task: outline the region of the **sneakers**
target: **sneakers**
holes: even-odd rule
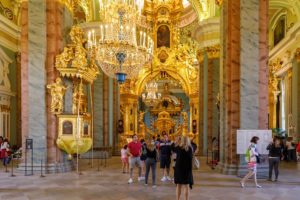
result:
[[[270,179],[268,179],[266,180],[271,182],[272,180],[273,179],[268,178]]]
[[[145,177],[138,177],[138,181],[146,180],[145,179]]]
[[[143,185],[148,186],[148,184],[146,183]]]
[[[166,177],[168,181],[172,181],[172,178],[169,176]]]
[[[153,184],[152,188],[156,188],[158,186],[154,185]]]
[[[164,177],[162,177],[161,181],[163,182],[167,181],[167,179],[164,175]]]
[[[241,180],[240,184],[243,189],[245,186],[243,182]]]
[[[133,179],[131,177],[128,181],[128,185],[129,184],[133,183]]]
[[[256,188],[262,188],[262,186],[258,185],[256,185]]]

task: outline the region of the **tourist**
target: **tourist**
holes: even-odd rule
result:
[[[3,154],[2,156],[1,147],[1,146],[3,142],[3,138],[4,137],[0,136],[0,159],[2,160],[4,156]]]
[[[129,171],[128,155],[127,149],[127,145],[123,145],[125,146],[121,149],[121,153],[122,169],[123,173],[128,173]]]
[[[300,161],[300,139],[299,141],[296,148],[297,156],[297,161]]]
[[[252,138],[250,142],[252,143],[249,146],[247,151],[249,152],[249,158],[247,159],[248,163],[248,167],[249,171],[245,176],[240,182],[242,188],[246,187],[245,186],[245,182],[251,177],[254,176],[254,181],[256,185],[257,188],[261,188],[261,187],[257,182],[257,158],[259,155],[259,154],[257,150],[257,143],[259,139],[259,137],[255,136],[253,137]]]
[[[171,155],[172,159],[172,165],[174,173],[174,174],[173,174],[175,178],[175,168],[177,155],[178,148],[180,144],[181,138],[181,136],[176,136],[175,140],[172,144],[171,147],[172,157]]]
[[[280,141],[278,138],[274,138],[274,141],[268,145],[267,150],[269,150],[269,176],[268,181],[272,181],[272,172],[274,168],[275,174],[275,180],[273,181],[277,181],[278,179],[279,169],[278,171],[279,166],[280,158],[282,155],[283,150],[281,146]]]
[[[1,144],[1,148],[0,146],[1,152],[1,156],[3,160],[3,165],[6,166],[8,165],[11,159],[10,156],[10,145],[7,138],[5,138]]]
[[[156,148],[155,144],[152,140],[150,143],[146,145],[146,159],[145,163],[146,165],[145,180],[145,184],[147,187],[148,183],[148,178],[150,170],[151,167],[152,177],[152,187],[155,188],[156,186],[156,170],[157,154],[158,154]]]
[[[163,135],[163,139],[164,140],[160,141],[159,147],[160,153],[160,167],[162,170],[163,177],[162,177],[161,181],[170,181],[172,180],[170,176],[169,176],[171,160],[171,145],[172,143],[168,140],[168,136],[166,133]]]
[[[175,167],[175,172],[174,181],[177,186],[176,187],[176,199],[179,200],[181,195],[181,190],[183,187],[184,193],[184,199],[187,200],[189,199],[189,190],[192,189],[193,181],[192,169],[193,151],[191,145],[190,140],[188,136],[182,136],[181,139],[180,144],[177,150],[177,155]]]
[[[287,143],[286,141],[287,156],[287,161],[294,161],[296,160],[294,154],[295,156],[295,149],[294,145],[292,141],[292,138],[288,138]]]
[[[145,161],[147,157],[146,144],[145,140],[143,139],[141,139],[140,142],[142,145],[142,149],[140,159],[141,161],[142,175],[145,174]]]
[[[128,181],[129,184],[133,183],[133,169],[135,165],[137,166],[139,170],[138,173],[139,174],[138,181],[140,181],[144,179],[145,178],[141,176],[141,159],[140,161],[141,151],[142,145],[141,144],[138,140],[138,138],[136,134],[135,134],[132,136],[133,140],[128,145],[128,153],[130,156],[129,165],[130,163],[130,178]]]

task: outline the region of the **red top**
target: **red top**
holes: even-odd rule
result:
[[[139,142],[133,142],[133,141],[129,143],[128,146],[129,152],[135,157],[139,157],[140,155],[142,144]]]
[[[296,151],[299,152],[300,152],[300,141],[297,146],[297,147]]]

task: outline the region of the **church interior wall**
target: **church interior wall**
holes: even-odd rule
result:
[[[22,144],[18,144],[17,141],[21,134],[19,130],[17,130],[17,96],[16,98],[17,90],[17,82],[18,84],[17,77],[17,70],[16,57],[16,53],[9,49],[1,45],[0,46],[0,47],[5,53],[12,61],[13,62],[9,64],[9,72],[8,76],[10,81],[11,88],[11,92],[12,92],[16,95],[12,96],[11,95],[10,104],[10,134],[9,132],[10,138],[8,138],[12,146],[15,145],[19,146]]]

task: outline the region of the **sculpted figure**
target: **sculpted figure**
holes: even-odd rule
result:
[[[47,87],[50,91],[51,97],[52,97],[51,104],[51,112],[58,114],[62,113],[63,109],[63,99],[65,92],[67,88],[62,82],[61,78],[58,77],[54,83],[47,85]]]

